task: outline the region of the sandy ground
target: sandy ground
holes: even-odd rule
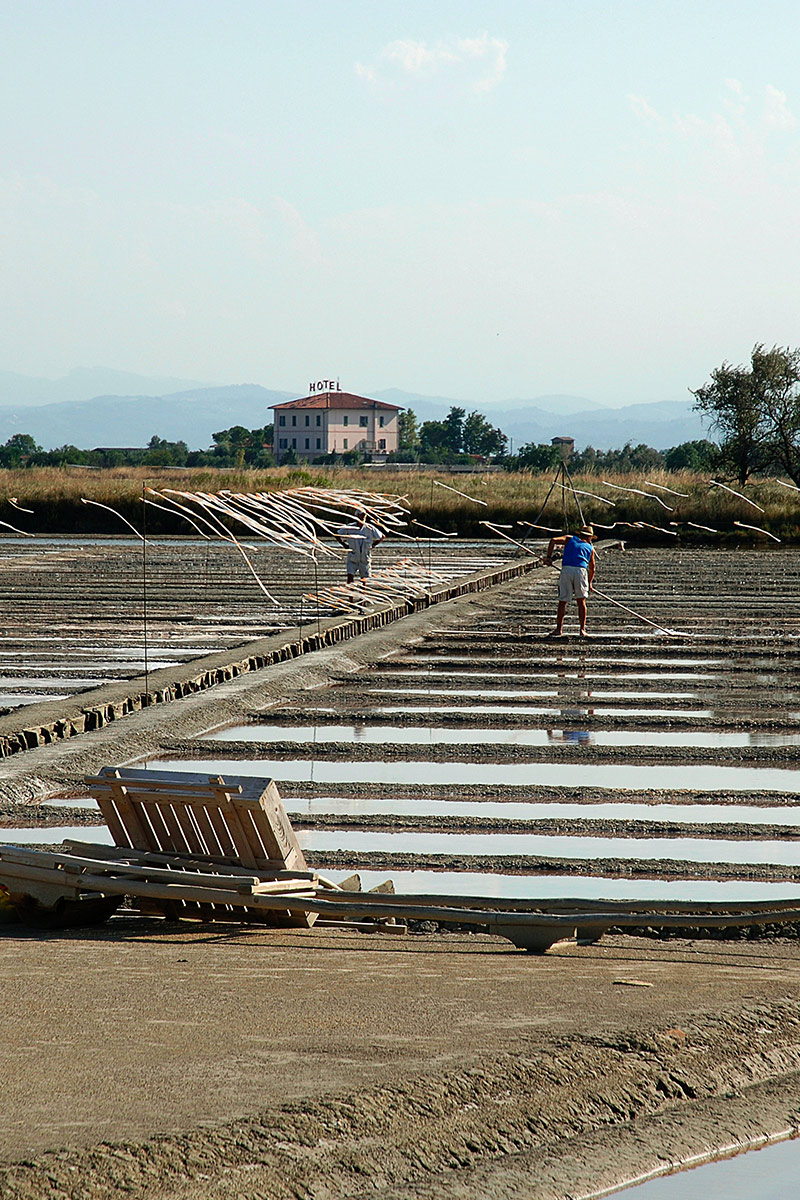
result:
[[[504,941],[480,935],[353,935],[331,930],[287,931],[189,928],[120,916],[99,930],[42,935],[13,926],[0,927],[3,997],[0,1007],[0,1196],[23,1200],[99,1200],[119,1193],[167,1200],[367,1197],[371,1200],[585,1197],[667,1161],[779,1132],[800,1122],[800,949],[790,941],[696,942],[607,937],[597,946],[559,945],[542,957],[527,956]],[[33,816],[32,802],[50,791],[79,790],[86,772],[190,743],[206,729],[263,712],[311,707],[331,681],[351,677],[432,630],[457,629],[515,603],[516,583],[488,595],[464,598],[295,663],[279,665],[54,745],[39,747],[0,762],[0,799],[7,819]]]
[[[41,936],[9,931],[0,941],[3,987],[0,1193],[4,1198],[141,1196],[164,1197],[547,1197],[584,1195],[674,1157],[775,1132],[800,1120],[800,952],[789,944],[729,946],[689,941],[655,945],[617,936],[590,947],[560,946],[541,958],[520,954],[504,942],[481,935],[383,937],[324,931],[186,931],[142,918],[117,918],[101,931]]]

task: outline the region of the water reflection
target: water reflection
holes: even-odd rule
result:
[[[219,742],[286,743],[337,743],[360,742],[366,744],[499,745],[543,746],[553,742],[572,740],[565,736],[576,731],[552,729],[450,727],[431,725],[417,726],[334,724],[288,726],[283,725],[249,724],[232,726],[204,734],[205,739]],[[580,740],[598,746],[629,746],[707,748],[732,748],[753,746],[782,747],[800,745],[800,734],[777,732],[682,730],[582,730]],[[561,714],[563,718],[579,719],[585,710],[567,710]]]

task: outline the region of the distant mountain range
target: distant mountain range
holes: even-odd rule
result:
[[[296,397],[296,393],[270,390],[255,384],[212,386],[187,380],[154,378],[98,368],[75,370],[61,380],[36,379],[0,371],[0,445],[16,433],[30,433],[46,450],[69,444],[85,449],[100,446],[145,446],[154,434],[171,441],[184,440],[191,449],[208,448],[213,432],[238,424],[253,429],[271,421],[270,406]],[[454,398],[432,397],[388,388],[373,397],[414,411],[419,421],[442,419],[454,404],[469,412],[477,408],[518,447],[527,442],[546,442],[555,436],[573,436],[579,449],[589,445],[602,449],[643,442],[659,449],[706,436],[698,415],[692,412],[690,401],[673,401],[605,408],[588,399],[569,395],[550,395],[510,400],[503,405],[479,405]]]
[[[453,404],[468,411],[478,408],[494,426],[501,428],[518,449],[522,444],[547,442],[554,436],[572,436],[578,449],[591,445],[598,449],[618,448],[630,441],[634,445],[644,443],[658,449],[665,449],[685,441],[698,440],[707,436],[699,417],[692,409],[690,401],[662,401],[607,409],[585,398],[568,395],[548,395],[526,400],[509,401],[506,405],[478,405],[452,399],[432,398],[390,389],[375,394],[375,398],[413,409],[419,420],[440,420]]]

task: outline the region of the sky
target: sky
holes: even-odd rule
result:
[[[366,394],[391,387],[488,405],[561,392],[612,405],[687,398],[722,361],[745,362],[754,344],[798,345],[800,336],[800,7],[795,0],[425,0],[0,0],[0,369],[54,379],[77,367],[97,366],[225,384],[246,382],[305,395],[311,380],[337,377],[345,390]]]

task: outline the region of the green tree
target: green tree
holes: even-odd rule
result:
[[[188,455],[188,448],[186,443],[182,441],[174,442],[152,435],[143,461],[148,465],[157,466],[185,466]]]
[[[456,406],[452,406],[444,420],[445,438],[445,444],[450,451],[456,454],[462,451],[463,445],[465,410]]]
[[[464,419],[462,433],[462,446],[464,451],[470,454],[476,454],[489,458],[503,453],[508,440],[501,430],[491,425],[485,416],[474,410]]]
[[[766,415],[769,458],[782,468],[796,484],[800,485],[800,349],[774,347],[767,351],[763,345],[755,345],[751,358],[751,387]]]
[[[770,429],[769,416],[764,394],[760,386],[765,380],[755,380],[753,369],[724,363],[712,372],[710,382],[692,392],[695,398],[694,409],[705,416],[711,429],[719,434],[720,463],[734,473],[740,485],[744,485],[751,474],[764,466],[769,456]],[[753,360],[763,348],[757,345],[753,352]]]
[[[546,443],[530,443],[522,445],[517,454],[510,460],[510,464],[516,464],[511,469],[526,470],[533,472],[541,472],[556,468],[560,460],[560,454],[558,448]]]
[[[425,455],[441,451],[447,453],[450,449],[448,441],[448,432],[443,421],[424,421],[420,429],[419,440],[419,452]]]
[[[13,468],[27,465],[28,461],[34,456],[42,453],[42,447],[38,445],[31,434],[16,433],[0,449],[0,466]]]
[[[419,447],[419,433],[416,415],[413,410],[409,409],[398,414],[398,451],[405,452],[415,452]]]
[[[712,471],[717,467],[719,456],[719,449],[716,444],[706,439],[683,442],[667,450],[664,455],[666,469],[670,471],[690,470],[695,471]]]

